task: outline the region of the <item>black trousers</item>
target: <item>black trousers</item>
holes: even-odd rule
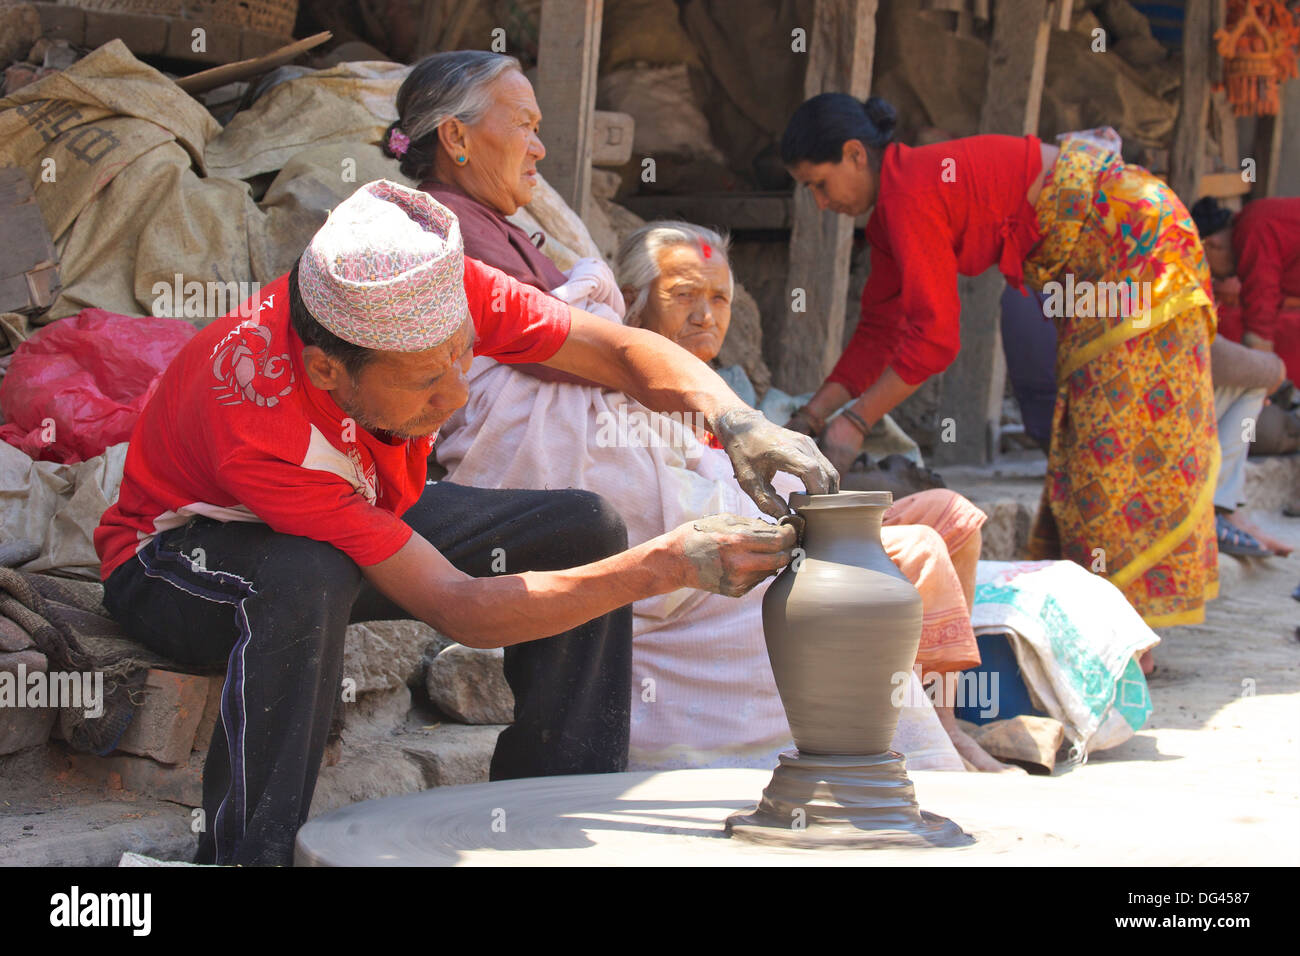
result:
[[[221,711],[206,758],[203,781],[204,823],[196,863],[290,865],[296,832],[307,818],[336,701],[340,698],[345,627],[351,621],[409,618],[408,614],[365,583],[358,565],[330,544],[273,532],[266,525],[197,519],[160,535],[110,576],[105,586],[105,605],[132,637],[178,662],[197,666],[227,663]],[[491,764],[492,779],[626,770],[629,734],[632,622],[630,605],[562,634],[506,648],[504,670],[516,699],[515,720],[499,737]],[[584,491],[485,490],[432,482],[404,519],[462,571],[480,577],[492,575],[494,559],[504,559],[506,573],[565,569],[607,557],[627,548],[626,529],[619,515],[600,496]]]

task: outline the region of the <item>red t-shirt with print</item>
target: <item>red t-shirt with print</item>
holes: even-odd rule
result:
[[[364,567],[378,563],[398,552],[413,532],[400,516],[417,501],[426,483],[426,463],[435,437],[389,441],[349,422],[331,396],[309,384],[302,362],[302,343],[289,322],[287,274],[268,285],[256,300],[201,330],[173,360],[133,429],[118,500],[106,511],[93,537],[104,579],[158,534],[200,515],[224,521],[261,521],[277,532],[329,542]],[[478,336],[473,352],[508,363],[537,363],[554,356],[569,332],[568,305],[475,259],[466,258],[464,279],[469,309]]]

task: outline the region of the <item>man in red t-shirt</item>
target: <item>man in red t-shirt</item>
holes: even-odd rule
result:
[[[1254,349],[1276,352],[1286,364],[1288,377],[1300,381],[1300,198],[1264,198],[1251,201],[1236,215],[1208,196],[1196,202],[1191,211],[1202,241],[1206,259],[1215,280],[1220,334]],[[1229,290],[1225,281],[1235,276],[1238,281]]]
[[[734,515],[703,518],[629,550],[623,520],[600,497],[587,492],[485,490],[426,480],[426,462],[438,429],[467,399],[466,374],[475,353],[514,363],[539,363],[627,392],[655,410],[703,414],[728,451],[742,484],[765,512],[777,517],[787,510],[769,482],[776,469],[799,475],[814,494],[836,490],[839,478],[809,439],[773,426],[742,403],[708,367],[659,335],[599,320],[463,255],[457,218],[425,194],[383,180],[363,187],[336,208],[290,274],[273,282],[258,299],[199,332],[170,365],[133,431],[120,493],[95,533],[109,610],[139,641],[184,664],[227,664],[221,709],[204,769],[206,828],[200,838],[197,862],[289,864],[297,829],[307,816],[343,672],[343,635],[350,620],[417,618],[471,647],[506,646],[505,672],[516,699],[515,721],[497,739],[491,778],[625,770],[630,724],[631,602],[686,586],[739,595],[790,561],[792,529]]]

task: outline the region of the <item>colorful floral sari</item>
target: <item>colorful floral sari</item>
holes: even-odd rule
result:
[[[1204,603],[1217,595],[1217,551],[1212,500],[1220,461],[1208,348],[1216,327],[1208,267],[1194,226],[1183,204],[1163,181],[1093,144],[1072,139],[1064,145],[1035,206],[1042,238],[1026,262],[1026,283],[1058,297],[1057,392],[1047,479],[1030,546],[1035,559],[1067,558],[1110,578],[1151,626],[1190,624],[1204,619]]]

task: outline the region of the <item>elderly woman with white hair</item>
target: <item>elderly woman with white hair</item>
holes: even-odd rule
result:
[[[603,493],[626,518],[630,540],[648,539],[679,522],[718,512],[758,515],[736,482],[730,460],[696,423],[654,414],[623,394],[592,386],[542,380],[488,360],[474,361],[468,403],[444,428],[435,453],[451,480],[502,488],[583,488]],[[742,599],[716,600],[684,590],[634,604],[633,689],[630,767],[643,769],[715,766],[768,766],[791,741],[762,640],[761,586]],[[734,285],[723,237],[687,223],[653,223],[628,237],[615,263],[629,322],[663,335],[705,361],[715,358],[727,331]],[[884,528],[885,547],[926,598],[925,639],[918,661],[924,672],[955,670],[979,662],[968,614],[983,515],[957,495],[941,490],[895,504],[891,525],[923,516],[937,527],[899,526]],[[949,733],[917,682],[904,709],[894,744],[915,768],[963,770],[962,756],[980,769],[1004,769],[957,729]],[[797,480],[779,474],[773,483],[782,495],[799,489]],[[971,580],[966,583],[954,567],[949,548],[961,552]]]

